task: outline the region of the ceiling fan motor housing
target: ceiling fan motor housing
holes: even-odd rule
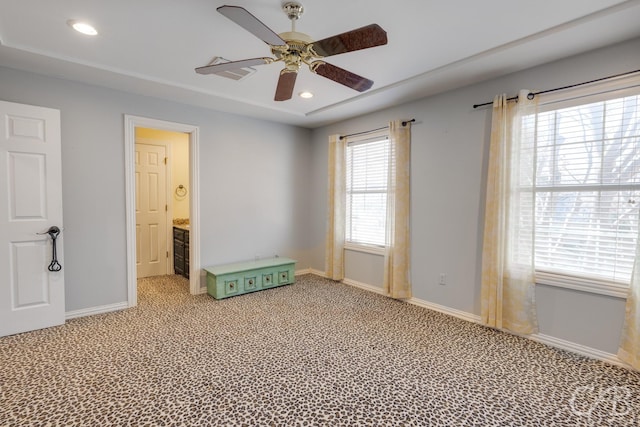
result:
[[[283,4],[282,8],[284,12],[291,21],[292,27],[291,31],[278,34],[280,38],[286,42],[286,46],[271,46],[272,53],[279,59],[282,59],[285,65],[284,72],[297,72],[303,63],[309,64],[310,60],[315,56],[309,46],[314,40],[306,34],[296,31],[295,26],[295,21],[299,19],[304,11],[303,7],[299,2],[291,1]]]
[[[298,71],[303,63],[309,64],[310,61],[317,56],[313,51],[310,44],[314,42],[309,36],[303,33],[293,31],[281,33],[278,35],[286,42],[286,46],[271,46],[272,53],[279,59],[282,59],[285,64],[288,71]]]

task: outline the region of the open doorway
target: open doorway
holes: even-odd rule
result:
[[[189,233],[190,229],[189,210],[190,189],[189,182],[189,134],[185,133],[139,127],[135,127],[136,208],[136,261],[137,279],[176,273],[189,278]]]
[[[127,252],[128,303],[130,307],[137,305],[137,278],[160,274],[174,274],[174,220],[180,230],[188,230],[188,238],[181,252],[183,258],[177,264],[182,274],[189,278],[189,289],[192,294],[200,293],[199,231],[198,210],[198,128],[193,126],[132,116],[125,116],[125,141]],[[148,209],[144,212],[137,208],[144,205]],[[161,168],[166,160],[166,168]],[[185,252],[188,262],[184,262]],[[147,176],[141,179],[141,173]],[[141,163],[141,156],[146,157]]]

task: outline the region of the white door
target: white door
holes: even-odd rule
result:
[[[65,320],[63,234],[57,237],[57,258],[63,270],[51,272],[47,269],[52,260],[52,242],[48,235],[38,235],[53,226],[63,229],[62,218],[61,150],[60,114],[58,110],[0,101],[0,336],[8,335],[63,324]]]
[[[137,274],[138,278],[167,274],[168,251],[167,240],[167,221],[166,146],[136,143],[135,153],[136,173],[136,252]]]

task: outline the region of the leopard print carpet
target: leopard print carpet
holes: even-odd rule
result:
[[[132,309],[70,320],[63,326],[0,338],[0,426],[485,426],[640,426],[640,373],[595,361],[524,339],[311,275],[298,277],[296,284],[218,301],[206,295],[189,296],[187,280],[175,275],[138,281],[139,306]]]

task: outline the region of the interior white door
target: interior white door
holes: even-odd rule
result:
[[[0,101],[0,336],[8,335],[63,324],[65,320],[63,235],[57,237],[57,258],[63,270],[51,272],[47,269],[52,260],[52,240],[47,234],[39,235],[54,225],[62,229],[61,139],[60,126],[60,111],[52,109]]]
[[[136,143],[135,153],[136,175],[136,252],[137,274],[138,278],[167,274],[168,249],[167,242],[167,221],[166,146]]]

